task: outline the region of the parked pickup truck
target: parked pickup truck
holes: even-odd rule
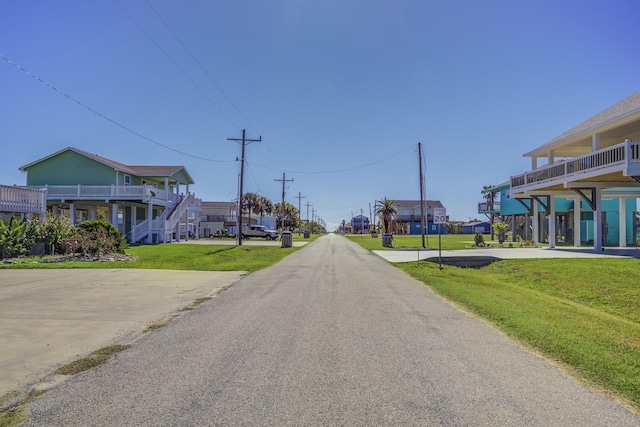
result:
[[[267,240],[274,240],[278,238],[278,231],[268,229],[264,226],[260,225],[252,225],[242,230],[242,237],[245,238],[257,237],[264,238]]]

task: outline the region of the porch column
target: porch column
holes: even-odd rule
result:
[[[152,223],[153,217],[152,219],[153,208],[153,204],[149,202],[147,209],[147,230],[148,234],[147,237],[147,243],[152,243]]]
[[[554,164],[555,157],[554,152],[554,150],[549,150],[548,153],[548,164],[550,165]]]
[[[164,182],[164,188],[166,196],[166,201],[170,200],[170,192],[169,181],[167,177],[165,177]]]
[[[512,226],[511,224],[512,232],[512,242],[516,242],[517,240],[516,223],[518,222],[516,221],[517,215],[515,214],[513,215],[512,216]]]
[[[115,204],[111,204],[111,222],[113,226],[117,229],[119,229],[118,226],[118,217],[119,205],[114,203]]]
[[[556,221],[555,200],[555,196],[552,194],[550,194],[549,199],[549,220],[548,218],[549,227],[548,231],[549,237],[549,248],[551,249],[555,248],[556,244]]]
[[[581,197],[576,197],[574,201],[574,218],[573,231],[574,247],[580,247],[581,243]]]
[[[97,207],[93,206],[90,206],[88,210],[88,216],[89,220],[96,220],[97,218]]]
[[[134,205],[131,206],[130,217],[131,226],[130,231],[130,240],[132,243],[135,236],[135,230],[137,223],[137,207]]]
[[[601,252],[603,249],[602,239],[603,237],[602,223],[601,196],[601,189],[596,187],[594,190],[594,201],[595,207],[593,214],[593,223],[594,231],[593,229],[594,241],[594,252]]]
[[[75,210],[75,204],[73,203],[69,203],[69,214],[71,223],[74,224],[76,223]]]
[[[600,149],[601,148],[600,141],[600,134],[593,134],[592,137],[592,151],[596,151]]]
[[[534,247],[538,247],[539,241],[539,226],[540,228],[539,220],[540,216],[539,215],[538,207],[538,203],[536,199],[532,199],[533,223],[532,221],[533,245]]]
[[[619,200],[619,247],[626,247],[627,242],[626,239],[626,200],[624,197],[620,197]]]

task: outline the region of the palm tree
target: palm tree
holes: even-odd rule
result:
[[[243,205],[243,211],[247,213],[247,217],[248,217],[250,221],[250,214],[255,211],[258,201],[259,196],[254,193],[248,192],[243,195],[242,203]]]
[[[494,204],[496,196],[496,192],[492,190],[494,186],[492,184],[487,186],[483,186],[481,193],[483,197],[487,202],[487,210],[491,212],[488,216],[490,220],[491,227],[491,240],[495,239],[494,238],[494,227],[493,227],[495,219],[495,213],[493,212],[494,208]]]
[[[398,212],[398,209],[395,205],[393,201],[386,198],[382,200],[377,202],[375,206],[375,214],[379,216],[384,224],[385,232],[388,233],[389,231],[389,225],[394,219]]]
[[[264,215],[270,215],[273,210],[273,205],[271,201],[267,197],[263,196],[259,196],[256,202],[257,202],[253,212],[258,215],[260,215],[260,224],[264,223],[263,222]]]

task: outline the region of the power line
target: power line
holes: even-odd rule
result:
[[[205,74],[227,100],[240,115],[253,129],[257,134],[261,134],[253,124],[226,93],[218,83],[200,62],[186,45],[178,36],[169,25],[162,17],[156,9],[150,4],[148,0],[145,1],[149,7],[168,30]],[[186,74],[168,55],[128,13],[127,14],[139,27],[163,52],[183,73],[195,86],[195,84]],[[280,165],[284,168],[284,165],[267,141],[263,141],[265,145]],[[210,101],[239,129],[239,127],[221,109],[217,104],[216,104],[205,94]],[[200,91],[205,93],[196,85]],[[266,157],[263,152],[263,157]],[[261,152],[260,148],[257,150]]]
[[[151,36],[136,20],[132,15],[127,12],[124,8],[117,0],[113,0],[122,10],[136,25],[152,42],[169,60],[207,99],[211,104],[233,124],[236,128],[241,129],[241,127],[228,115],[223,111],[221,107],[216,104],[204,91],[172,58]]]
[[[220,92],[229,102],[248,124],[253,128],[256,133],[260,134],[260,133],[247,117],[243,113],[232,100],[225,92],[222,88],[193,54],[158,12],[149,2],[148,0],[145,0],[147,5],[148,5],[158,18],[165,26],[174,37],[191,57],[200,68],[206,75],[213,84],[217,87]]]
[[[309,174],[328,174],[346,172],[371,166],[385,161],[398,156],[414,148],[416,146],[413,145],[397,153],[375,161],[360,165],[348,168],[342,169],[322,171],[302,171],[286,170],[284,171],[290,173]],[[266,169],[275,170],[279,170],[279,169],[254,163],[252,165]]]
[[[149,142],[169,150],[189,157],[211,162],[226,163],[232,162],[232,160],[217,160],[194,155],[176,149],[161,143],[138,132],[133,130],[103,114],[64,92],[13,61],[0,53],[0,58],[21,71],[30,77],[36,80],[61,95],[72,101],[96,115],[128,132],[129,132]]]

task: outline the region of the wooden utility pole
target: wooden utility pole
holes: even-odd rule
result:
[[[244,128],[242,131],[242,138],[227,138],[227,140],[234,141],[241,143],[241,167],[240,174],[239,193],[238,208],[237,233],[238,235],[237,239],[238,245],[242,245],[242,219],[243,205],[242,201],[243,195],[243,180],[244,174],[245,152],[245,147],[248,143],[261,141],[261,136],[257,139],[246,139],[246,133]]]
[[[299,222],[300,224],[298,230],[298,235],[300,235],[302,222],[301,217],[301,200],[302,198],[306,198],[306,196],[301,196],[301,195],[300,191],[297,197],[299,201]]]
[[[286,182],[291,182],[295,180],[293,179],[286,179],[286,173],[283,172],[283,176],[282,179],[276,179],[273,181],[277,181],[282,182],[282,194],[281,215],[281,230],[280,235],[284,230],[284,226],[285,204],[285,186]]]
[[[419,162],[420,196],[421,225],[421,229],[422,247],[426,249],[425,238],[425,224],[424,201],[424,179],[422,167],[422,146],[420,142],[418,144]]]

